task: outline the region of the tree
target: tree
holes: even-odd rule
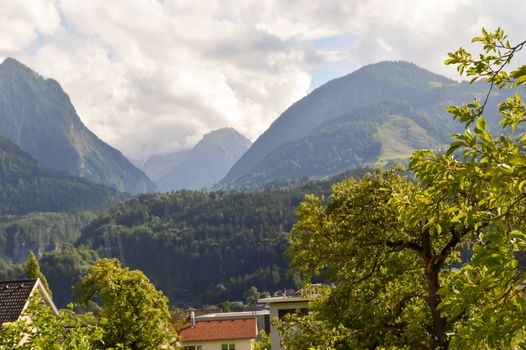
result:
[[[484,32],[472,42],[483,44],[483,52],[477,60],[463,48],[451,54],[445,64],[456,64],[460,73],[466,73],[472,82],[483,79],[488,83],[488,93],[482,101],[475,99],[472,103],[448,108],[449,112],[465,127],[465,133],[452,136],[454,140],[444,155],[427,150],[413,153],[409,168],[415,175],[415,181],[408,181],[396,170],[368,175],[358,181],[350,180],[334,186],[330,199],[311,196],[298,210],[299,220],[292,231],[290,251],[292,265],[308,280],[318,275],[335,284],[312,303],[313,313],[305,317],[289,317],[291,322],[281,325],[285,338],[284,342],[294,349],[299,343],[305,348],[320,346],[329,349],[348,349],[393,347],[406,348],[456,349],[475,348],[508,349],[526,345],[526,301],[524,293],[526,275],[518,260],[526,245],[526,153],[526,137],[522,133],[526,107],[518,94],[502,102],[499,106],[501,128],[491,134],[486,124],[485,107],[494,88],[518,88],[526,83],[526,65],[509,72],[505,70],[513,57],[525,44],[511,45],[500,28],[493,33]],[[471,256],[460,259],[462,249],[470,251]]]
[[[313,309],[318,311],[321,319],[328,321],[328,326],[323,323],[304,333],[314,340],[320,337],[327,342],[329,334],[335,339],[333,347],[346,345],[350,348],[374,348],[384,345],[409,345],[414,348],[420,347],[423,342],[439,342],[446,330],[441,322],[433,323],[433,316],[437,315],[437,288],[438,271],[432,270],[427,274],[426,266],[432,258],[425,249],[432,245],[446,244],[433,239],[418,227],[412,227],[399,220],[396,208],[391,199],[398,192],[410,194],[418,191],[418,187],[394,171],[366,175],[360,180],[350,179],[334,186],[330,202],[312,195],[298,210],[299,221],[294,228],[290,249],[293,264],[306,278],[321,274],[325,280],[336,282],[336,288],[324,292],[318,306],[313,305]],[[348,337],[341,337],[339,324],[350,331]],[[337,332],[329,333],[335,324]],[[312,322],[303,322],[311,327]],[[289,332],[292,336],[298,332]]]
[[[66,309],[60,310],[58,315],[55,315],[49,307],[42,300],[38,295],[35,295],[19,320],[15,322],[7,324],[3,324],[0,330],[0,350],[47,350],[51,349],[62,350],[83,350],[96,349],[95,344],[100,342],[102,338],[103,330],[97,326],[96,320],[92,313],[76,314],[72,309]]]
[[[459,319],[454,326],[451,342],[455,348],[502,348],[525,347],[526,323],[523,316],[526,311],[526,302],[524,292],[525,271],[518,258],[524,253],[526,225],[525,206],[526,163],[524,127],[526,107],[518,93],[526,82],[526,65],[511,71],[505,69],[518,51],[522,49],[526,41],[512,46],[501,28],[492,33],[482,30],[482,36],[472,40],[482,44],[484,53],[477,59],[463,49],[449,55],[448,64],[456,64],[460,73],[465,72],[473,81],[484,79],[489,83],[489,92],[482,101],[476,99],[470,104],[449,108],[450,113],[465,126],[465,132],[454,136],[454,141],[445,155],[430,154],[426,152],[419,152],[413,157],[412,168],[431,194],[445,193],[455,191],[460,194],[459,200],[448,208],[456,216],[451,220],[471,229],[467,234],[472,245],[473,257],[460,270],[452,275],[450,282],[441,290],[444,297],[440,307],[444,316]],[[490,133],[486,125],[486,106],[493,88],[515,88],[517,93],[499,104],[501,130],[495,136]],[[461,150],[461,160],[456,160],[453,154]]]
[[[267,334],[263,329],[259,334],[259,339],[254,345],[254,346],[253,350],[272,350],[271,345],[271,338],[270,334]]]
[[[248,291],[247,291],[244,293],[245,297],[245,301],[247,305],[251,305],[251,306],[255,305],[260,297],[261,294],[255,286],[251,286]]]
[[[41,272],[39,263],[32,251],[30,251],[25,266],[26,264],[26,273],[28,278],[36,278],[40,279],[41,282],[50,296],[52,295],[52,293],[50,289],[46,278],[42,272]]]
[[[75,288],[75,292],[79,297],[80,304],[85,307],[94,302],[100,303],[97,314],[98,324],[104,331],[102,342],[105,348],[144,349],[159,349],[165,347],[175,347],[177,337],[170,323],[170,315],[167,298],[153,286],[146,276],[140,271],[121,267],[120,262],[116,259],[101,259],[93,266],[89,272]]]

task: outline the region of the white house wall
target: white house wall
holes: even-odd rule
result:
[[[282,302],[270,303],[269,306],[271,325],[271,330],[272,350],[283,350],[280,344],[281,338],[276,327],[272,323],[273,318],[278,318],[278,314],[279,310],[288,309],[308,309],[308,301],[295,301],[293,302]]]
[[[210,342],[212,341],[206,342],[184,342],[183,346],[201,345],[203,350],[221,350],[223,344],[235,344],[235,350],[253,350],[253,340],[224,340],[226,341]]]

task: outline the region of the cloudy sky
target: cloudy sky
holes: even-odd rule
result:
[[[453,78],[455,71],[442,65],[447,53],[461,46],[468,46],[469,39],[479,33],[482,26],[491,29],[501,26],[517,41],[526,39],[523,15],[526,11],[526,2],[505,0],[396,0],[110,0],[0,0],[0,61],[9,56],[17,58],[44,76],[58,80],[70,97],[84,123],[101,138],[133,159],[156,153],[166,153],[193,145],[206,133],[217,128],[232,126],[253,141],[292,103],[326,81],[349,73],[364,65],[382,60],[406,60]]]

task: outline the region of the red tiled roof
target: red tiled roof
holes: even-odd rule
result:
[[[229,339],[250,339],[256,337],[256,318],[248,318],[246,319],[218,320],[204,321],[197,321],[195,327],[192,328],[191,324],[186,324],[183,328],[180,333],[184,342],[199,341],[224,340]]]

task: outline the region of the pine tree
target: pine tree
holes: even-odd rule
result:
[[[37,259],[32,251],[30,251],[28,257],[25,264],[27,277],[30,278],[39,278],[41,282],[50,296],[52,295],[52,293],[50,289],[46,278],[44,274],[41,272],[39,263]]]

